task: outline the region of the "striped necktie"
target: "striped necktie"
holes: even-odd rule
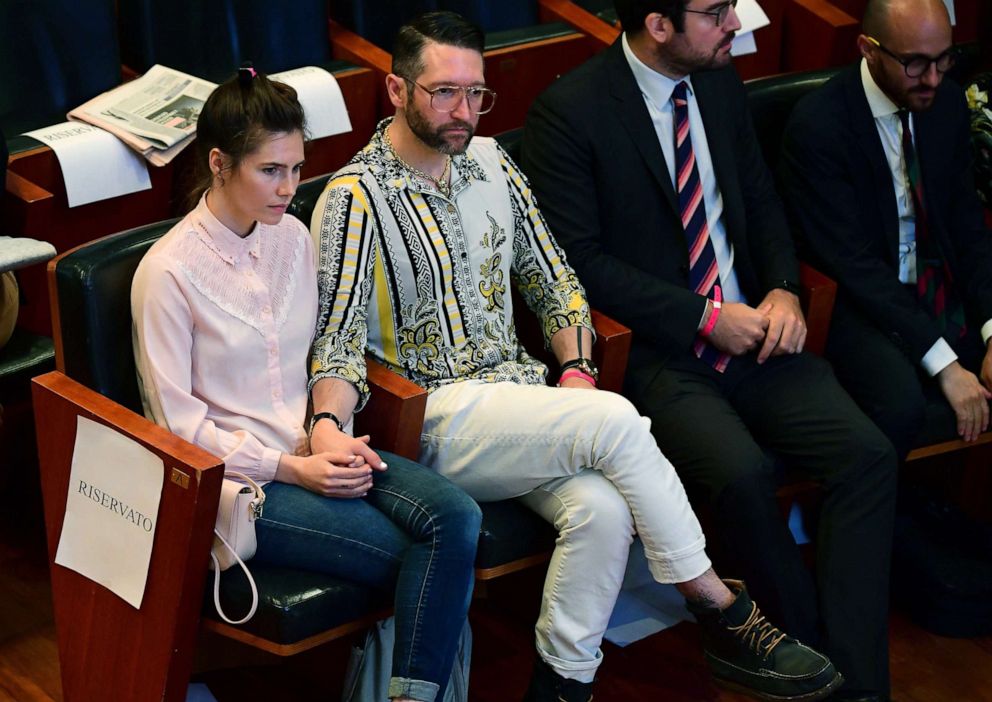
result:
[[[943,335],[952,341],[963,337],[967,331],[963,304],[954,292],[953,279],[945,257],[941,255],[939,244],[931,235],[925,203],[920,166],[915,149],[909,121],[909,111],[899,110],[899,116],[902,126],[902,143],[915,214],[915,235],[917,247],[917,295],[934,317]]]
[[[709,234],[701,181],[694,155],[690,133],[686,82],[682,81],[676,85],[672,98],[674,109],[675,161],[676,181],[681,218],[689,254],[689,276],[691,289],[698,294],[719,299],[720,278],[715,252]],[[694,353],[701,359],[723,373],[732,356],[721,352],[701,336],[697,336],[694,345]]]

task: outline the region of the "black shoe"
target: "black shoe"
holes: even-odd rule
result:
[[[564,678],[558,674],[539,656],[536,660],[530,684],[522,702],[591,702],[593,698],[592,693],[593,683],[582,683],[575,680]]]
[[[811,702],[826,697],[841,685],[843,678],[826,657],[787,635],[766,621],[748,595],[742,582],[728,580],[724,583],[737,595],[735,601],[726,610],[687,604],[701,626],[705,657],[717,682],[724,686],[764,700]]]

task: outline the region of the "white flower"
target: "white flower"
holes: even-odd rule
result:
[[[967,87],[966,96],[968,103],[970,109],[974,110],[987,104],[989,100],[987,92],[979,90],[977,82]]]

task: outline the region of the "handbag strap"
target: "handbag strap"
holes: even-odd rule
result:
[[[253,508],[254,518],[260,517],[262,513],[262,508],[266,498],[265,492],[259,484],[247,475],[233,470],[225,470],[225,478],[228,476],[234,476],[239,478],[248,484],[255,491],[255,497],[253,501]]]
[[[224,621],[230,624],[236,625],[245,623],[255,614],[258,604],[258,593],[255,581],[245,563],[222,535],[215,529],[215,534],[232,554],[247,577],[252,593],[252,604],[250,610],[244,618],[234,621],[224,613],[220,603],[220,583],[221,571],[217,557],[212,550],[210,555],[214,565],[214,599],[217,612]]]

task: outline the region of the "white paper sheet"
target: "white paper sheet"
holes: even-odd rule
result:
[[[352,127],[345,102],[339,85],[333,75],[326,70],[313,66],[308,66],[270,75],[270,78],[287,84],[297,90],[298,98],[304,109],[311,138],[316,139],[352,131]]]
[[[736,57],[756,53],[757,47],[753,32],[748,32],[743,34],[738,33],[733,40],[731,48],[731,54]]]
[[[739,35],[754,31],[770,24],[770,20],[767,15],[756,0],[739,0],[738,4],[735,10],[741,24],[741,29],[737,31]]]
[[[161,459],[133,440],[106,426],[78,416],[65,517],[55,563],[71,569],[106,587],[136,608],[140,608],[146,583],[163,483],[164,465]]]
[[[950,22],[953,27],[956,23],[956,17],[955,13],[954,0],[943,0],[945,5],[947,8],[950,18]]]
[[[651,575],[640,539],[636,537],[631,546],[622,588],[611,616],[605,638],[616,645],[623,647],[686,620],[692,620],[686,608],[684,599],[674,586],[657,584]]]
[[[80,122],[67,122],[24,133],[52,148],[58,159],[63,175],[69,207],[74,207],[135,192],[146,190],[152,187],[145,160],[108,132]]]

